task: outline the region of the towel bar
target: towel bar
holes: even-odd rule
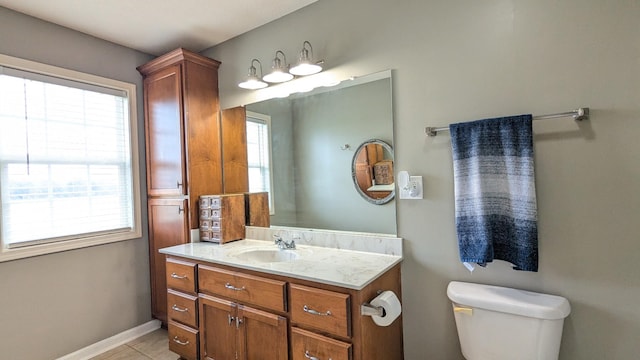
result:
[[[577,121],[588,120],[589,118],[589,110],[588,106],[583,108],[579,108],[575,110],[567,112],[558,113],[543,115],[534,116],[532,120],[543,120],[559,118],[570,117]],[[438,132],[449,131],[449,127],[425,127],[425,133],[430,137],[436,136]]]

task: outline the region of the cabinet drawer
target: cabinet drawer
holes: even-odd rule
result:
[[[182,323],[196,329],[197,325],[198,314],[197,297],[191,295],[185,294],[169,289],[167,294],[168,314],[169,319]]]
[[[211,209],[210,212],[210,218],[213,219],[217,219],[219,220],[222,216],[222,210],[220,209]]]
[[[211,218],[211,213],[209,208],[205,208],[207,209],[200,209],[200,214],[199,216],[200,220],[210,220]]]
[[[200,225],[199,229],[202,231],[220,231],[221,227],[221,221],[218,219],[213,219],[211,220],[200,220]]]
[[[198,331],[186,326],[169,320],[168,325],[169,347],[171,351],[180,355],[182,359],[191,360],[198,360],[198,355],[199,344],[198,341]]]
[[[245,304],[250,304],[269,309],[282,312],[286,311],[285,295],[286,287],[286,283],[284,282],[240,273],[202,265],[198,267],[198,275],[200,292],[215,295],[223,296]]]
[[[195,286],[196,282],[196,264],[191,263],[169,258],[166,261],[166,266],[167,288],[173,289],[196,295],[196,290]]]
[[[306,326],[340,336],[345,337],[351,337],[350,314],[350,296],[346,294],[309,287],[293,284],[290,285],[291,317],[291,321],[295,324]]]
[[[351,344],[326,337],[301,329],[293,327],[291,333],[291,338],[292,360],[324,359],[341,360],[351,360],[352,348]]]

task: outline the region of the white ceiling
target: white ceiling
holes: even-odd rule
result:
[[[43,0],[0,0],[1,6],[116,43],[154,55],[159,55],[179,47],[198,52],[274,20],[310,4],[318,0]]]

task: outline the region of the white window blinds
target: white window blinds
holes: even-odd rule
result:
[[[247,150],[248,156],[249,192],[269,192],[269,200],[270,214],[274,214],[271,163],[270,132],[270,117],[262,114],[247,112]]]
[[[2,243],[11,248],[100,234],[131,230],[134,221],[129,108],[127,93],[121,90],[8,68],[0,68],[0,193],[2,216]]]

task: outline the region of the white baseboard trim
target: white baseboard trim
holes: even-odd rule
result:
[[[67,355],[58,358],[57,360],[86,360],[131,341],[139,337],[156,330],[161,327],[161,322],[158,320],[153,320],[136,327],[122,332],[111,337],[100,341]]]

